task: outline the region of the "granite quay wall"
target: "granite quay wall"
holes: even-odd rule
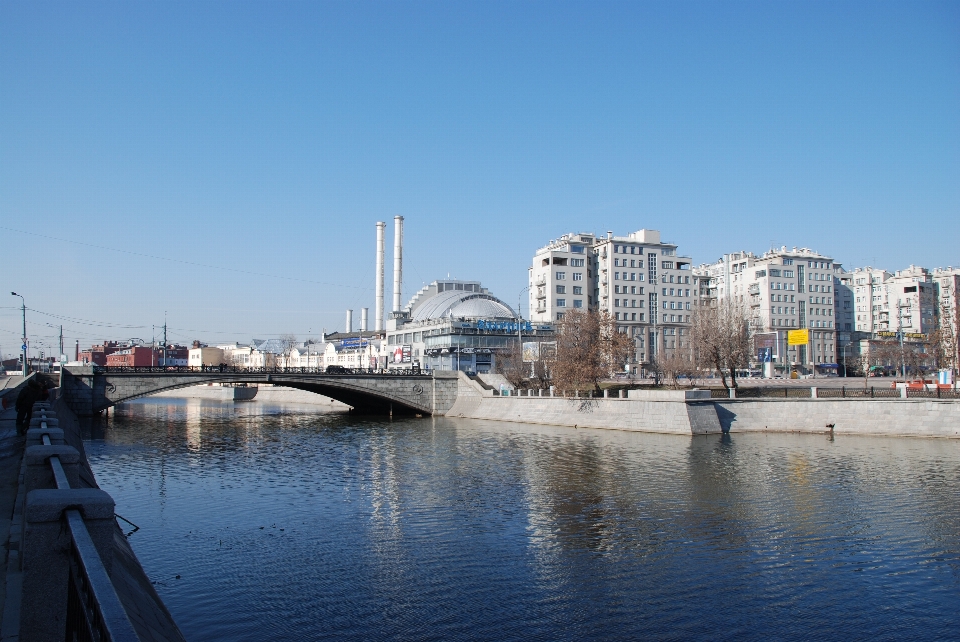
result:
[[[184,638],[149,580],[115,518],[113,498],[98,488],[84,451],[80,423],[54,388],[49,403],[37,403],[24,444],[6,548],[4,604],[0,635],[4,639],[41,642],[66,639],[76,621],[68,620],[68,579],[73,547],[80,551],[88,541],[96,550],[94,558],[84,557],[84,564],[98,557],[100,565],[86,568],[107,603],[119,599],[118,611],[103,612],[124,640],[181,642]],[[58,479],[54,470],[58,466],[63,475]],[[44,444],[43,434],[49,439],[49,445]],[[57,466],[50,466],[55,457]]]
[[[783,432],[823,432],[832,430],[836,434],[860,434],[960,438],[960,401],[927,399],[751,399],[747,400],[715,400],[716,411],[722,430],[735,433],[760,431]]]
[[[446,414],[459,417],[537,424],[679,434],[705,434],[755,431],[890,435],[960,438],[960,401],[924,399],[747,399],[709,399],[710,391],[630,390],[628,398],[574,398],[530,396],[497,396],[461,374],[457,400]]]

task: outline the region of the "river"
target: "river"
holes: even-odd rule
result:
[[[960,440],[754,434],[695,437],[562,428],[444,418],[386,420],[317,413],[314,407],[150,398],[119,407],[85,448],[100,486],[116,499],[118,514],[140,526],[129,541],[188,640],[404,640],[851,639],[958,638],[960,617]]]

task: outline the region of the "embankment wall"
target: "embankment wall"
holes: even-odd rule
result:
[[[927,437],[960,438],[960,402],[922,399],[845,399],[841,400],[823,399],[705,400],[694,391],[632,391],[629,399],[600,398],[585,399],[538,397],[500,397],[461,379],[458,400],[446,414],[450,416],[536,424],[681,434],[705,434],[725,432],[793,432],[888,435]]]

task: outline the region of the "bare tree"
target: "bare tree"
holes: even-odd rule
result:
[[[609,377],[622,368],[634,350],[634,343],[626,333],[619,331],[611,315],[605,311],[595,311],[583,312],[575,310],[566,313],[558,325],[556,359],[553,370],[555,384],[562,389],[582,391],[589,390],[600,391],[600,381]]]
[[[694,351],[699,365],[717,371],[725,388],[737,388],[736,370],[748,366],[750,357],[751,337],[748,311],[743,303],[731,301],[719,301],[711,305],[700,305],[693,316],[691,331]],[[727,373],[731,379],[728,385]]]
[[[661,370],[663,379],[671,382],[672,388],[677,389],[683,387],[683,380],[686,379],[687,383],[692,386],[698,373],[697,365],[692,347],[685,346],[670,351],[657,361],[657,365]]]
[[[522,355],[521,345],[519,341],[514,341],[509,344],[508,349],[497,353],[496,363],[497,371],[506,378],[511,385],[518,389],[526,387],[526,378]]]

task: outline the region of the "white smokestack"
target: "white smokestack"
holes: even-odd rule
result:
[[[384,274],[385,270],[384,255],[384,250],[385,222],[377,222],[376,225],[377,230],[376,235],[376,282],[375,305],[375,321],[376,325],[375,330],[379,332],[384,331]]]
[[[403,222],[403,216],[395,216],[394,220],[395,224],[394,253],[394,280],[393,303],[393,311],[398,313],[401,309],[402,262]]]
[[[345,332],[348,333],[352,332],[353,326],[353,309],[347,309],[346,312]]]
[[[360,331],[365,333],[368,329],[368,308],[365,307],[361,309]]]

